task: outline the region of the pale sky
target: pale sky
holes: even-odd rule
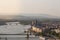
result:
[[[60,17],[60,0],[0,0],[0,15],[15,15],[28,14],[47,14],[51,15],[58,16]]]

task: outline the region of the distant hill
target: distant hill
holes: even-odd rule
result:
[[[58,17],[45,14],[38,14],[40,15],[36,14],[38,15],[0,15],[0,19],[3,20],[1,19],[6,20],[37,20],[35,19],[40,20],[49,20],[47,19],[52,20],[60,20],[60,18]]]
[[[45,14],[39,14],[41,15],[36,14],[38,15],[17,15],[13,17],[13,19],[18,20],[37,20],[35,19],[40,20],[49,19],[50,20],[54,19],[54,20],[58,19],[56,20],[60,19],[59,17],[49,15]]]

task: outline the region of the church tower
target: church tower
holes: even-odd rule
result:
[[[32,20],[31,27],[36,26],[37,26],[37,20],[34,20],[33,22]]]

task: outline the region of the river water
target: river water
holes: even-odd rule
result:
[[[4,38],[0,39],[1,40],[39,40],[39,38],[35,37],[26,38],[24,37],[9,37],[6,39]]]
[[[32,26],[29,25],[22,25],[18,23],[20,22],[8,22],[7,25],[1,25],[0,28],[0,34],[20,34],[25,33],[23,32]]]
[[[12,22],[14,23],[7,23],[7,25],[1,25],[0,28],[0,34],[24,34],[24,31],[31,27],[30,25],[22,25],[18,23],[20,22],[14,22],[16,23]],[[37,37],[32,37],[26,38],[26,35],[0,35],[0,40],[38,40],[40,39]],[[16,26],[16,24],[17,24],[17,25]],[[6,38],[7,38],[8,39],[6,39]]]
[[[0,35],[0,40],[39,40],[39,37],[35,37],[35,36],[29,36],[29,38],[27,38],[27,35],[24,35],[25,33],[23,32],[28,29],[31,28],[31,25],[21,25],[21,24],[19,24],[19,22],[11,22],[10,24],[8,21],[7,25],[0,25],[0,34],[4,34],[4,35]],[[20,34],[20,35],[9,35],[9,34]],[[5,34],[8,34],[8,35],[5,35]],[[22,33],[23,35],[21,35]]]

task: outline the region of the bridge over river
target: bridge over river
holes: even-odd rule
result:
[[[35,37],[34,35],[30,35],[30,33],[28,38],[27,35],[28,34],[0,34],[0,40],[37,40],[38,38],[39,37]]]

